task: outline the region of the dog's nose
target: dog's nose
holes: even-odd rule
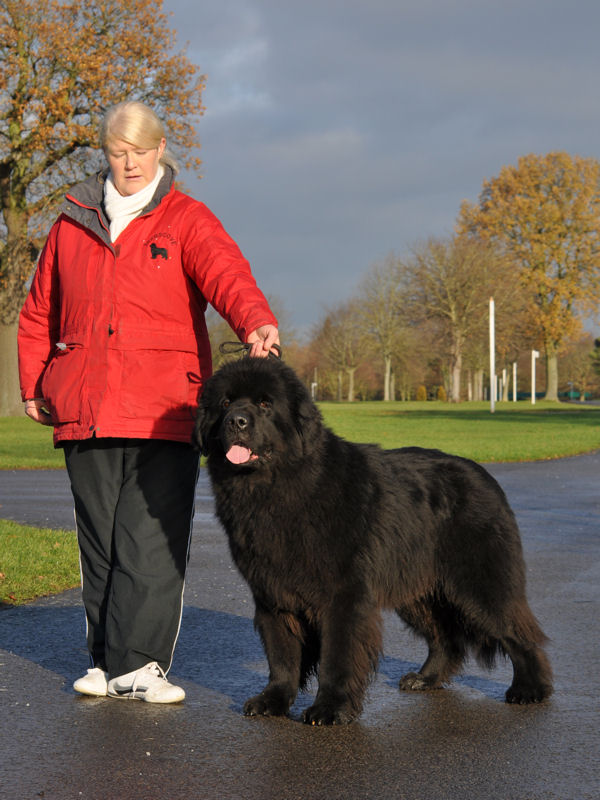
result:
[[[236,413],[229,418],[229,424],[233,426],[239,430],[243,430],[247,427],[249,423],[248,418],[244,414],[240,413]]]

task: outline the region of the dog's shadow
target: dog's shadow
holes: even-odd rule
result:
[[[192,607],[187,607],[184,612],[182,630],[173,666],[174,673],[201,686],[230,698],[232,710],[241,713],[245,700],[263,690],[268,678],[268,668],[262,644],[251,619],[221,612]],[[501,699],[506,688],[504,683],[479,675],[467,673],[455,677],[452,683],[457,684],[492,699]],[[378,666],[380,675],[387,685],[397,688],[400,678],[408,672],[419,670],[420,663],[383,655]],[[300,694],[293,708],[293,717],[297,715],[312,703],[318,685],[315,678],[309,685],[306,693]]]
[[[251,619],[224,612],[185,606],[180,634],[172,667],[172,676],[190,681],[203,689],[228,697],[231,710],[241,714],[245,700],[261,692],[267,681],[268,669],[262,645]],[[55,599],[47,604],[28,605],[2,610],[0,614],[0,647],[65,678],[65,691],[72,691],[71,684],[88,667],[85,643],[85,619],[83,609],[79,604],[57,605]],[[419,668],[419,664],[392,657],[381,657],[380,676],[390,685],[397,685],[401,675]],[[473,675],[464,675],[454,680],[497,700],[505,687],[497,682]],[[311,703],[316,689],[316,682],[312,682],[306,694],[300,695],[294,707],[294,716]]]

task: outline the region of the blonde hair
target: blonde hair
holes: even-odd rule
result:
[[[161,141],[165,137],[165,127],[162,121],[150,107],[139,101],[124,101],[114,106],[107,111],[103,119],[100,130],[100,142],[102,149],[106,152],[109,142],[116,140],[124,141],[133,146],[148,150],[158,148]],[[179,170],[178,162],[166,146],[159,163],[170,166],[176,174]]]

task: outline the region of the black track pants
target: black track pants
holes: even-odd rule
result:
[[[198,453],[188,444],[161,440],[117,439],[92,439],[65,443],[63,449],[73,494],[81,563],[83,600],[87,619],[87,643],[93,665],[107,670],[111,678],[127,673],[155,660],[166,673],[170,667],[181,620],[184,581],[189,551],[198,467]]]

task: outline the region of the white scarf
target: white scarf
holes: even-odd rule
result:
[[[164,167],[159,163],[156,175],[152,181],[145,187],[132,195],[124,196],[119,193],[114,184],[111,172],[107,176],[104,187],[104,205],[107,217],[110,221],[110,231],[111,241],[114,242],[131,221],[146,207],[152,198],[164,173]]]

